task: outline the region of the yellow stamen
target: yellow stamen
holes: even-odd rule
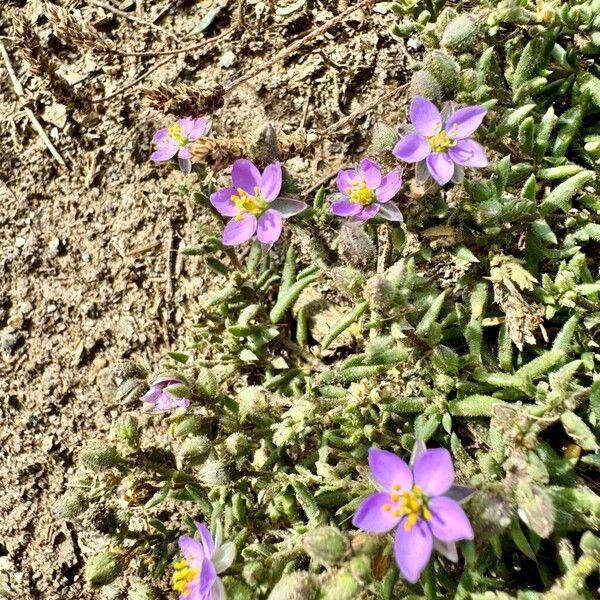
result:
[[[394,491],[399,491],[401,488],[402,487],[398,484],[396,483],[392,485],[392,489],[396,490]]]
[[[427,138],[432,152],[444,152],[457,144],[456,140],[451,139],[446,131],[443,130]],[[456,133],[453,126],[452,134],[455,135]]]
[[[168,127],[169,137],[179,146],[185,146],[188,142],[187,136],[184,136],[180,125],[178,123],[174,123]]]
[[[175,570],[172,577],[172,589],[177,592],[180,592],[185,597],[191,593],[191,584],[196,581],[197,581],[200,576],[200,569],[195,566],[190,566],[191,557],[188,559],[179,560],[174,566]]]
[[[401,509],[395,509],[392,513],[392,514],[394,517],[398,517],[402,516],[403,512]]]
[[[391,500],[395,503],[396,501],[397,503],[399,499],[399,495],[394,493],[391,493],[390,496]]]
[[[261,196],[259,187],[255,185],[254,190],[256,195],[251,195],[241,188],[237,188],[237,194],[232,195],[230,199],[235,205],[238,210],[238,214],[233,218],[238,221],[242,219],[245,214],[260,215],[267,207],[267,201]]]
[[[382,508],[383,508],[383,511],[388,512],[391,510],[391,505],[387,504],[384,504]]]
[[[352,188],[346,188],[346,193],[351,203],[358,204],[365,206],[370,205],[376,198],[375,191],[368,187],[364,176],[360,181],[354,180],[351,181]]]

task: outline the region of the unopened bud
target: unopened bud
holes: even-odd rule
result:
[[[227,584],[227,600],[248,600],[251,598],[255,597],[255,590],[247,584],[241,581],[235,580],[230,580]]]
[[[97,446],[99,447],[89,449],[82,452],[81,457],[84,462],[91,468],[96,471],[104,471],[117,465],[123,460],[114,446]]]
[[[387,279],[381,275],[375,275],[366,282],[363,292],[363,296],[373,310],[382,313],[389,311],[394,306],[396,295],[396,287]]]
[[[145,584],[139,584],[132,587],[129,592],[128,600],[160,600],[159,596],[157,592],[152,586]]]
[[[251,150],[252,159],[260,165],[267,165],[277,161],[279,157],[279,146],[277,138],[277,134],[272,124],[266,123],[257,129],[254,134]]]
[[[586,531],[581,537],[580,546],[584,554],[596,556],[596,560],[600,560],[600,538],[595,535],[590,531]]]
[[[371,147],[375,153],[379,154],[391,151],[398,140],[398,132],[392,127],[382,122],[378,122],[373,126],[371,142]]]
[[[137,378],[128,378],[120,384],[115,393],[115,399],[119,404],[128,405],[136,404],[147,388],[146,382],[144,380]]]
[[[371,271],[375,269],[377,262],[377,251],[369,235],[361,228],[357,227],[343,226],[340,231],[339,236],[339,250],[342,260],[348,265],[364,271]]]
[[[441,40],[441,45],[452,50],[463,49],[471,45],[475,40],[478,28],[475,19],[471,16],[467,14],[460,14],[447,25]]]
[[[352,573],[344,570],[334,574],[332,578],[322,587],[320,595],[320,600],[350,600],[356,598],[360,592],[363,586],[353,575]]]
[[[409,88],[411,97],[422,96],[434,102],[439,103],[442,99],[442,89],[436,78],[427,70],[421,70],[414,73],[411,78]]]
[[[204,463],[198,472],[199,479],[208,486],[217,486],[226,485],[231,482],[231,477],[227,469],[220,460],[209,460]]]
[[[139,428],[138,421],[133,415],[123,415],[118,420],[115,427],[115,433],[116,437],[122,440],[133,449],[139,447],[141,433]]]
[[[249,561],[243,565],[242,575],[245,581],[250,585],[254,587],[260,585],[267,577],[267,572],[263,564],[259,561]]]
[[[95,555],[87,562],[84,575],[87,582],[94,587],[98,587],[112,583],[122,572],[123,566],[119,555],[113,552],[106,551]]]
[[[71,491],[64,495],[55,505],[53,511],[55,515],[59,518],[70,520],[75,518],[84,512],[88,505],[88,499],[81,491],[77,490],[75,491]]]
[[[351,267],[342,267],[334,267],[330,273],[333,282],[339,292],[348,298],[355,299],[361,295],[364,282],[364,277],[358,270]]]
[[[450,92],[455,90],[458,84],[460,67],[456,60],[448,54],[442,51],[434,50],[426,55],[424,61],[424,69],[433,76],[441,88],[443,92]]]
[[[214,373],[209,368],[201,368],[196,380],[196,387],[202,396],[208,399],[213,399],[219,394],[219,386],[218,381]]]
[[[350,545],[344,534],[334,527],[320,527],[306,534],[303,538],[303,545],[308,555],[314,560],[324,565],[332,565],[337,563],[342,560],[349,550]]]
[[[173,430],[173,435],[176,437],[181,437],[198,434],[201,430],[203,425],[203,419],[198,415],[190,414],[185,416],[174,425]]]
[[[243,455],[247,451],[250,446],[249,440],[247,435],[241,432],[237,432],[230,435],[226,438],[224,442],[224,446],[226,450],[230,455],[235,457]]]
[[[298,572],[284,575],[271,591],[268,600],[315,600],[318,590],[318,582],[316,576],[310,573],[302,572]]]
[[[205,435],[187,437],[182,446],[180,451],[180,455],[184,464],[189,465],[195,465],[203,462],[213,445]]]

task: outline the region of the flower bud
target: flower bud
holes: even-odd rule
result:
[[[99,446],[83,451],[81,455],[82,460],[91,468],[96,471],[104,471],[119,464],[123,460],[114,446]]]
[[[185,416],[173,426],[173,435],[176,437],[181,437],[198,434],[201,431],[203,424],[202,418],[198,415],[190,414]]]
[[[373,126],[371,142],[371,147],[375,153],[382,153],[391,151],[398,140],[398,133],[394,128],[384,123],[378,122]]]
[[[106,551],[95,555],[89,559],[86,565],[84,575],[86,581],[93,587],[98,587],[112,583],[123,571],[123,566],[119,555],[113,552]]]
[[[339,236],[339,250],[342,260],[348,265],[364,271],[371,271],[375,269],[377,262],[377,251],[369,235],[361,228],[355,227],[343,226],[340,231]]]
[[[421,70],[414,73],[411,78],[409,88],[411,97],[422,96],[438,104],[442,99],[442,88],[434,76],[428,70]]]
[[[447,25],[441,40],[441,46],[447,48],[454,50],[463,49],[471,45],[475,40],[478,30],[476,21],[471,15],[465,14],[460,14]]]
[[[394,306],[394,302],[396,295],[396,289],[392,283],[382,275],[375,275],[366,282],[363,292],[364,298],[368,302],[370,307],[378,312],[383,313],[387,312]]]
[[[320,527],[306,534],[303,538],[303,545],[308,555],[314,560],[324,565],[332,565],[338,563],[347,553],[350,546],[348,541],[344,535],[335,527]]]
[[[128,600],[160,600],[158,594],[154,588],[149,585],[145,584],[140,584],[132,587],[129,592]]]
[[[180,450],[180,455],[182,462],[186,465],[193,465],[202,463],[211,449],[213,445],[205,435],[187,437],[183,443]]]
[[[424,69],[433,76],[441,88],[443,92],[453,92],[457,87],[460,70],[459,64],[448,53],[436,50],[426,54],[424,61]]]
[[[266,123],[254,131],[251,149],[251,156],[253,160],[261,165],[267,165],[277,161],[280,153],[277,134],[272,124]]]
[[[115,433],[116,437],[124,441],[129,446],[134,449],[139,447],[141,433],[139,428],[138,421],[133,415],[123,415],[118,420],[115,427]]]
[[[85,511],[88,505],[88,499],[80,490],[75,490],[67,493],[55,504],[53,511],[57,518],[71,520],[77,517]]]
[[[196,380],[196,387],[202,396],[208,399],[213,399],[219,394],[219,386],[218,381],[213,371],[207,368],[201,368]]]
[[[227,591],[227,600],[247,600],[254,597],[254,589],[244,582],[230,579],[225,583]]]
[[[318,590],[318,582],[316,576],[310,573],[302,572],[297,572],[284,575],[274,587],[268,597],[268,600],[315,600]]]
[[[363,586],[356,579],[351,572],[345,571],[340,571],[333,576],[322,588],[319,596],[320,600],[350,600],[356,598],[359,594]]]
[[[594,555],[600,561],[600,538],[595,535],[589,531],[585,531],[581,538],[580,544],[581,550],[585,553],[583,554]]]
[[[137,403],[146,390],[146,383],[144,380],[137,378],[128,378],[119,385],[115,393],[115,398],[116,402],[122,405],[129,405]]]
[[[345,296],[352,299],[356,299],[361,295],[364,282],[364,277],[359,271],[351,267],[336,267],[331,270],[330,274],[334,284],[338,291]]]
[[[217,486],[226,485],[231,481],[231,477],[227,469],[220,460],[209,460],[204,463],[198,472],[198,477],[205,485],[212,486]]]
[[[249,561],[243,565],[242,575],[245,581],[250,585],[254,587],[260,585],[267,577],[267,572],[263,564],[259,561]]]

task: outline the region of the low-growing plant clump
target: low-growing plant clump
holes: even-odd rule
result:
[[[227,138],[212,133],[205,105],[193,114],[185,101],[169,101],[169,107],[186,107],[155,134],[154,162],[177,160],[185,177],[195,169],[199,176],[193,185],[184,177],[182,193],[190,195],[213,225],[199,224],[203,245],[183,248],[189,260],[204,260],[215,273],[214,289],[204,299],[191,348],[173,350],[165,363],[147,368],[133,364],[121,372],[117,398],[123,410],[110,438],[83,451],[81,471],[56,509],[58,515],[96,529],[106,548],[88,559],[85,575],[91,586],[118,589],[124,575],[144,579],[126,591],[135,600],[165,597],[165,585],[187,600],[230,599],[472,598],[569,599],[598,597],[600,490],[600,380],[596,337],[600,326],[600,183],[600,1],[541,2],[509,0],[461,5],[437,0],[361,4],[365,10],[386,11],[397,42],[417,50],[412,80],[387,102],[406,106],[406,121],[377,123],[367,155],[309,196],[285,164],[286,156],[307,151],[307,144],[278,136],[273,125]]]

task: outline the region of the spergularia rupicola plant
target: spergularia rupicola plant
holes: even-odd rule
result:
[[[151,385],[149,391],[139,399],[148,404],[148,412],[158,413],[171,411],[177,408],[187,408],[190,403],[190,399],[178,397],[168,391],[169,386],[175,386],[182,385],[183,382],[179,379],[167,376],[160,376]]]
[[[182,118],[168,127],[160,129],[154,134],[153,139],[158,148],[151,154],[151,160],[158,162],[167,161],[177,155],[182,172],[187,175],[191,170],[191,154],[189,150],[189,145],[204,135],[208,129],[208,124],[204,118],[190,119],[192,118]]]

